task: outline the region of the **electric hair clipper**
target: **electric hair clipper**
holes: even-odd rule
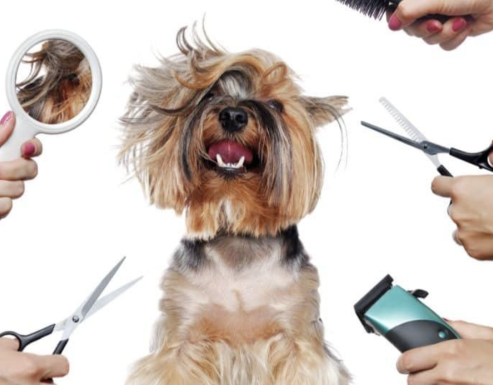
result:
[[[420,301],[428,296],[427,292],[423,290],[407,291],[399,286],[393,286],[393,278],[388,274],[384,279],[359,301],[355,306],[356,313],[368,333],[374,333],[383,336],[401,352],[420,347],[434,344],[448,340],[460,339],[459,334],[446,323],[442,318]]]

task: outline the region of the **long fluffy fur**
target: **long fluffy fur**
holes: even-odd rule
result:
[[[17,84],[17,95],[21,105],[31,117],[43,123],[52,124],[65,122],[75,117],[83,109],[89,98],[92,87],[92,73],[87,60],[82,52],[73,44],[64,40],[51,40],[44,43],[39,51],[27,53],[22,61],[30,66],[30,72],[27,78]]]
[[[135,364],[128,380],[127,385],[346,385],[351,381],[344,366],[332,353],[323,340],[323,326],[319,316],[318,274],[299,241],[295,224],[316,206],[322,183],[322,160],[315,136],[316,128],[340,118],[347,101],[345,97],[314,98],[303,95],[292,70],[276,56],[261,50],[233,54],[201,41],[194,33],[192,44],[185,39],[185,29],[178,34],[179,55],[162,59],[156,68],[138,66],[131,80],[134,91],[122,121],[124,134],[121,161],[137,175],[152,203],[164,208],[172,208],[178,213],[187,212],[187,234],[162,281],[163,297],[159,305],[162,315],[157,324],[151,353]],[[241,174],[227,175],[209,155],[210,146],[231,139],[254,153],[255,162],[248,163]],[[242,129],[232,133],[220,126],[220,112],[233,107],[246,112],[249,120]]]
[[[344,97],[312,98],[301,95],[301,90],[294,81],[294,73],[277,57],[265,51],[253,50],[237,54],[231,54],[207,45],[195,37],[193,47],[185,38],[185,29],[178,34],[179,55],[162,59],[159,67],[153,68],[138,66],[130,81],[135,90],[122,121],[124,129],[124,144],[121,154],[122,162],[135,172],[153,203],[164,208],[172,208],[179,214],[186,210],[189,235],[207,239],[224,230],[234,234],[274,235],[280,230],[296,223],[314,208],[319,196],[323,178],[322,162],[315,136],[315,128],[340,117],[348,100]],[[207,142],[218,137],[216,112],[219,106],[242,105],[256,118],[236,140],[259,149],[263,169],[258,173],[239,180],[234,184],[228,183],[204,166]],[[204,103],[203,97],[214,88],[230,92],[210,103]],[[271,100],[281,101],[284,110],[281,116],[265,103]],[[224,201],[231,201],[232,212],[226,215]],[[232,97],[231,91],[239,93]]]

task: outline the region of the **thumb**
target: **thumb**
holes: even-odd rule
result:
[[[447,321],[453,329],[457,331],[462,338],[467,339],[472,339],[493,340],[493,328],[470,323],[462,321]]]
[[[398,30],[406,27],[413,23],[418,19],[424,16],[438,14],[449,16],[465,16],[474,13],[473,0],[457,1],[431,0],[403,0],[399,5],[389,20],[389,27],[394,30]]]
[[[64,377],[69,373],[70,367],[68,360],[64,356],[58,355],[53,355],[49,356],[36,356],[37,361],[40,368],[41,380],[52,378]]]
[[[15,115],[10,111],[3,116],[3,117],[0,121],[0,146],[2,146],[8,140],[12,133],[15,125]]]
[[[491,166],[493,166],[493,153],[492,151],[489,155],[489,159],[488,159]]]

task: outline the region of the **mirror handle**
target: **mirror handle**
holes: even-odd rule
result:
[[[27,141],[35,137],[38,133],[36,129],[26,118],[23,114],[16,114],[16,124],[12,133],[10,137],[0,148],[0,162],[10,161],[22,157],[21,146]]]

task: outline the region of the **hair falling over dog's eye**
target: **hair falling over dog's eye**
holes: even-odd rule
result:
[[[284,111],[284,105],[279,101],[274,99],[272,100],[267,101],[267,105],[274,110],[279,113],[283,113]]]

